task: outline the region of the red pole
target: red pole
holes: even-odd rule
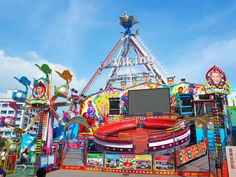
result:
[[[222,172],[220,168],[218,168],[217,171],[217,177],[222,177]]]
[[[222,164],[222,169],[223,175],[222,173],[223,177],[228,177],[229,176],[228,171],[227,161],[225,159]]]

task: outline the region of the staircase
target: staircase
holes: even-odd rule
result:
[[[148,133],[143,130],[145,129],[139,128],[137,129],[136,130],[136,134],[135,132],[136,136],[133,138],[133,142],[135,149],[135,153],[138,154],[144,154],[148,152]]]

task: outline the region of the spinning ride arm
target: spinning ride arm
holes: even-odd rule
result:
[[[115,52],[120,46],[124,41],[125,38],[121,38],[117,43],[115,46],[106,58],[105,60],[97,70],[96,72],[87,84],[80,94],[80,96],[86,93],[91,86],[97,78],[101,73],[102,69],[107,66],[110,62],[112,57]]]
[[[32,126],[33,126],[34,123],[38,120],[39,120],[41,112],[39,112],[33,119],[30,123],[24,130],[25,131],[26,131]]]
[[[62,123],[62,119],[57,113],[54,109],[50,109],[50,113],[54,116],[52,117],[55,117],[59,123]]]

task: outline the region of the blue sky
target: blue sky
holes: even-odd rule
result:
[[[125,0],[57,0],[26,0],[22,1],[14,0],[0,0],[0,78],[1,82],[0,89],[1,94],[10,88],[20,87],[12,76],[18,76],[25,75],[30,78],[41,75],[33,65],[35,63],[47,63],[55,69],[70,69],[74,75],[73,87],[80,89],[85,85],[108,54],[115,44],[122,36],[123,29],[119,24],[119,17],[126,11],[134,16],[139,22],[133,29],[134,31],[138,27],[140,36],[159,61],[163,64],[170,74],[176,76],[178,81],[183,77],[192,82],[204,83],[205,79],[204,76],[208,69],[215,64],[224,70],[231,85],[236,85],[235,67],[236,65],[236,1],[228,0]]]

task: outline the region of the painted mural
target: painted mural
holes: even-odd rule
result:
[[[128,111],[128,90],[139,89],[149,89],[160,88],[164,86],[157,86],[156,84],[150,83],[145,83],[125,89],[124,90],[115,88],[111,88],[107,90],[100,92],[94,94],[86,98],[83,102],[81,108],[81,115],[87,119],[88,119],[88,122],[91,122],[91,125],[97,124],[101,124],[102,122],[107,121],[109,121],[105,119],[109,116],[109,98],[119,98],[121,99],[121,103],[120,103],[122,110],[123,113]],[[110,119],[113,119],[118,120],[122,117],[116,116],[115,116]]]
[[[198,95],[201,94],[205,94],[205,88],[204,86],[200,84],[186,83],[179,83],[181,84],[174,85],[170,87],[170,101],[171,111],[172,113],[176,112],[177,109],[180,105],[180,94],[192,94],[193,98],[196,99],[197,99]]]
[[[120,104],[123,115],[127,112],[128,112],[128,90],[149,89],[162,88],[167,86],[159,85],[157,85],[153,83],[146,83],[148,82],[141,84],[125,89],[110,88],[110,89],[100,92],[99,92],[87,97],[83,102],[81,108],[81,115],[87,119],[88,119],[89,124],[92,125],[96,124],[95,126],[100,124],[106,121],[111,122],[113,122],[108,120],[107,119],[107,118],[112,119],[114,119],[114,121],[118,121],[123,118],[120,116],[116,116],[109,117],[109,103],[109,98],[120,98]],[[192,94],[195,99],[200,94],[204,94],[205,92],[205,88],[204,86],[199,84],[185,83],[181,83],[176,85],[170,86],[170,103],[171,111],[172,113],[176,112],[176,107],[180,106],[179,105],[180,100],[179,95],[182,94]]]

